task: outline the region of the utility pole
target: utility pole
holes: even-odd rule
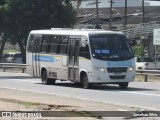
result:
[[[97,29],[101,29],[101,26],[99,24],[99,17],[98,4],[99,4],[98,0],[96,0],[96,24],[95,28]]]
[[[142,4],[143,16],[143,23],[145,23],[145,17],[144,4],[144,0],[142,0]]]
[[[99,18],[98,5],[98,0],[96,0],[96,25],[99,25]]]
[[[125,20],[124,24],[126,27],[127,23],[127,0],[125,0]]]
[[[110,31],[112,28],[112,9],[113,5],[112,7],[113,2],[114,1],[110,0],[110,13],[109,26]]]

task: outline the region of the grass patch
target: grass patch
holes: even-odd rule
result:
[[[137,111],[136,112],[141,110],[141,108],[137,107],[130,107],[135,110],[133,111]]]
[[[13,53],[18,51],[14,50],[10,50],[12,49],[8,50],[3,50],[3,54],[10,53],[8,52],[13,52]]]
[[[22,105],[26,107],[37,106],[41,104],[30,102],[19,101],[18,103],[17,101],[17,104]]]
[[[62,114],[64,110],[64,114],[67,116],[80,117],[85,117],[96,118],[101,119],[101,116],[97,115],[94,114],[94,113],[86,111],[79,111],[76,109],[74,108],[73,110],[72,106],[64,105],[51,105],[38,103],[32,102],[28,102],[15,99],[0,98],[0,101],[2,101],[10,103],[14,103],[21,106],[25,106],[27,108],[38,109],[39,111],[62,111]],[[59,116],[61,115],[57,112],[57,115]]]
[[[148,76],[147,82],[160,83],[159,76]],[[145,82],[145,76],[143,75],[136,75],[135,80],[136,81],[141,82]]]
[[[30,102],[22,101],[14,99],[0,98],[1,101],[15,103],[26,107],[37,106],[41,104],[38,103]]]

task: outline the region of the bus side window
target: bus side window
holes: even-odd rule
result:
[[[82,57],[89,59],[91,59],[90,55],[89,46],[87,44],[86,47],[80,47],[79,56]]]
[[[28,43],[27,50],[28,52],[32,52],[33,50],[34,43],[33,45],[34,39],[34,35],[30,35]]]
[[[60,40],[59,47],[59,53],[62,54],[67,54],[68,43],[69,37],[67,36],[62,36]]]
[[[38,52],[39,53],[40,52],[41,44],[40,45],[41,41],[41,37],[35,37],[33,47],[34,45],[34,52]]]
[[[42,38],[41,47],[41,52],[42,52],[46,53],[48,50],[47,51],[48,45],[49,36],[48,35],[44,35]]]
[[[57,52],[58,48],[58,47],[60,36],[56,36],[52,35],[49,40],[48,51],[50,53],[57,53],[58,51]]]

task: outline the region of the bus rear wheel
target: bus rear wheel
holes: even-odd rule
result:
[[[83,88],[87,89],[91,88],[91,83],[88,82],[88,78],[86,73],[84,73],[81,78],[81,80]]]
[[[126,89],[128,87],[129,83],[127,82],[121,82],[123,83],[119,83],[119,87],[122,89]]]
[[[78,82],[74,82],[75,86],[78,87],[82,85]]]
[[[47,71],[45,69],[42,73],[41,77],[42,79],[43,84],[48,85],[56,84],[55,83],[55,79],[48,78],[47,75]]]

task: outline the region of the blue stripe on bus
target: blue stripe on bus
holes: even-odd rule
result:
[[[107,66],[110,67],[131,67],[132,65],[132,63],[130,62],[122,62],[114,61],[112,62],[107,62]]]
[[[37,61],[46,62],[54,62],[54,57],[52,56],[37,56],[33,55],[32,57],[33,61]]]

